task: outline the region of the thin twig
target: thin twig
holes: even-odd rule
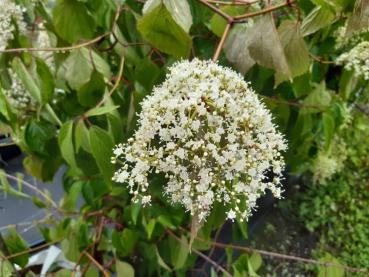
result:
[[[229,22],[229,21],[233,21],[233,17],[228,15],[229,14],[224,13],[223,11],[212,5],[205,0],[197,0],[201,3],[206,6],[210,9],[224,18]]]
[[[204,254],[199,251],[195,249],[192,249],[192,251],[205,260],[214,266],[217,270],[221,271],[224,275],[231,277],[233,276],[225,269],[220,265]],[[166,231],[168,234],[179,242],[183,244],[185,243],[170,230],[168,228]],[[188,246],[187,243],[186,245]]]
[[[107,272],[106,271],[103,266],[94,259],[94,257],[92,257],[90,253],[86,252],[85,251],[85,256],[94,264],[95,264],[97,268],[101,271],[104,277],[110,277],[109,273]]]
[[[117,79],[112,88],[108,93],[96,106],[97,107],[99,107],[103,105],[105,101],[111,97],[111,96],[115,91],[118,87],[122,78],[124,66],[124,60],[125,62],[124,56],[122,56],[119,68],[119,70],[118,74]]]
[[[219,57],[224,44],[227,37],[231,29],[233,21],[229,21],[226,26],[220,41],[213,56],[212,60],[215,62]]]
[[[273,252],[262,250],[255,249],[231,244],[224,244],[224,243],[208,241],[202,238],[198,237],[196,239],[201,241],[206,242],[219,248],[225,249],[226,248],[230,248],[250,253],[254,252],[262,255],[281,259],[290,260],[294,261],[307,263],[314,264],[326,267],[332,267],[341,268],[347,271],[351,272],[355,272],[364,273],[369,275],[369,271],[365,269],[351,267],[335,263],[327,262],[322,262],[317,260],[289,255]]]
[[[78,44],[70,46],[62,47],[56,47],[36,48],[14,48],[10,49],[0,50],[0,53],[12,53],[17,52],[15,53],[22,52],[60,52],[73,50],[85,47],[93,44],[99,41],[107,36],[111,34],[111,32],[107,32],[91,40]]]
[[[46,243],[45,243],[39,246],[27,249],[23,251],[9,255],[5,257],[0,257],[1,258],[8,260],[22,255],[39,251],[51,245],[53,245],[59,242],[60,241],[54,241]]]
[[[2,174],[6,177],[12,180],[14,180],[21,183],[30,189],[39,194],[52,206],[57,210],[63,212],[65,212],[64,211],[60,209],[58,205],[54,202],[54,200],[41,190],[35,186],[24,180],[16,177],[16,176],[11,175],[4,172],[0,172],[0,174]]]
[[[242,15],[234,16],[234,22],[237,23],[241,23],[245,22],[245,19],[265,14],[284,7],[289,6],[294,3],[294,0],[290,0],[278,5],[272,6],[258,11],[246,13]]]

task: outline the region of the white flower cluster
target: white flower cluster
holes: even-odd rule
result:
[[[363,41],[357,45],[348,52],[342,54],[337,58],[336,63],[342,65],[344,65],[345,69],[354,71],[355,75],[360,76],[362,76],[365,80],[369,80],[369,41]]]
[[[16,74],[10,68],[9,70],[9,74],[12,81],[11,87],[9,89],[5,89],[3,90],[6,97],[10,105],[15,109],[19,111],[28,111],[35,110],[36,106],[36,105],[31,96],[24,86],[22,82]]]
[[[43,23],[42,23],[38,25],[39,30],[38,32],[36,41],[34,43],[34,47],[39,48],[48,48],[53,46],[51,38],[48,32],[45,28]],[[55,64],[54,55],[52,51],[48,52],[49,51],[38,51],[40,52],[36,52],[36,55],[44,61],[52,72],[55,72]]]
[[[142,111],[139,116],[139,126],[133,137],[125,144],[116,145],[112,162],[123,161],[123,166],[114,174],[113,181],[128,184],[134,201],[140,201],[144,204],[149,204],[151,200],[148,190],[149,184],[148,173],[163,173],[168,180],[164,186],[164,194],[168,196],[173,204],[180,203],[201,222],[208,216],[215,201],[222,203],[227,207],[228,219],[247,219],[251,212],[256,206],[256,200],[269,188],[276,197],[281,197],[280,185],[284,162],[280,152],[286,149],[285,140],[272,123],[271,115],[239,73],[210,61],[202,61],[195,59],[191,61],[182,61],[172,66],[165,82],[154,89],[153,93],[142,102]]]
[[[14,22],[16,23],[18,29],[21,33],[25,33],[26,29],[26,25],[23,18],[23,14],[24,10],[21,6],[17,5],[11,0],[1,0],[0,17],[0,50],[4,50],[6,48],[8,41],[14,38],[13,32],[16,30],[16,25],[15,27]]]

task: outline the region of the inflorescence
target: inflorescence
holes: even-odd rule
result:
[[[240,74],[212,62],[195,59],[191,61],[183,61],[176,63],[170,68],[166,81],[155,89],[142,103],[142,111],[139,115],[138,128],[134,135],[124,144],[120,144],[115,147],[112,162],[122,161],[123,165],[114,175],[113,180],[128,185],[134,201],[145,205],[151,203],[148,175],[153,173],[166,175],[167,182],[164,186],[164,192],[173,204],[179,203],[201,222],[205,220],[216,201],[224,204],[227,209],[227,217],[233,221],[236,217],[242,221],[248,218],[251,212],[256,206],[256,200],[269,188],[277,199],[281,197],[281,181],[284,162],[281,153],[287,146],[283,137],[272,123],[272,116]]]
[[[12,1],[8,0],[3,0],[1,4],[0,15],[0,50],[4,50],[7,46],[8,42],[14,38],[14,32],[17,27],[20,33],[26,33],[26,25],[23,18],[23,14],[24,10],[21,6],[17,5]]]

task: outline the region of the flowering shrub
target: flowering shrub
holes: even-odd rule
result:
[[[52,267],[52,274],[68,276],[78,275],[95,276],[99,272],[105,277],[116,273],[120,276],[184,276],[206,271],[227,276],[255,276],[261,269],[260,254],[232,253],[229,245],[216,244],[212,241],[225,223],[232,234],[228,241],[235,243],[248,237],[247,220],[262,201],[257,201],[270,191],[277,198],[283,197],[284,173],[307,176],[309,181],[327,180],[342,169],[340,160],[334,160],[339,131],[353,109],[360,109],[356,100],[367,93],[367,39],[369,5],[367,0],[315,1],[265,1],[153,0],[147,1],[89,0],[0,0],[0,131],[15,145],[21,148],[24,168],[27,174],[45,183],[60,177],[64,191],[62,199],[55,202],[47,185],[36,186],[29,179],[10,174],[8,168],[0,172],[0,193],[29,199],[43,211],[39,220],[18,224],[27,229],[36,225],[46,243],[59,245],[65,257],[75,264],[75,269]],[[19,267],[25,275],[33,268],[28,265],[30,247],[12,227],[0,226],[0,257],[0,276],[11,277]],[[227,265],[217,261],[211,247],[227,247]],[[18,186],[8,182],[18,180]],[[1,147],[10,147],[8,142]]]
[[[196,60],[176,63],[172,66],[165,82],[154,89],[153,93],[142,101],[142,111],[139,117],[139,126],[133,138],[129,139],[127,144],[120,144],[114,150],[113,162],[124,157],[124,166],[115,173],[113,180],[122,183],[127,183],[134,202],[139,200],[144,204],[148,204],[151,198],[148,194],[149,182],[147,177],[150,171],[157,173],[164,173],[168,181],[164,189],[172,203],[180,203],[201,222],[208,216],[215,201],[226,204],[228,208],[227,217],[233,221],[236,217],[247,219],[256,205],[257,199],[268,187],[277,198],[281,197],[280,180],[284,166],[281,151],[287,149],[284,140],[271,121],[271,115],[252,90],[238,73],[209,61]],[[270,168],[276,176],[269,182],[266,174]]]

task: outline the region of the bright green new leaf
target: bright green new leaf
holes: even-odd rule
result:
[[[74,0],[58,0],[56,6],[53,11],[53,21],[57,34],[65,40],[70,43],[74,43],[82,39],[88,39],[93,37],[94,32],[95,28],[95,24],[93,18],[89,15],[86,5],[78,1]]]
[[[80,196],[83,184],[81,181],[79,182],[74,183],[67,193],[65,195],[63,199],[62,206],[63,209],[67,211],[75,211],[77,204],[78,200]]]
[[[101,115],[109,113],[117,109],[120,106],[103,106],[101,107],[97,107],[90,110],[85,114],[87,116],[85,117],[89,117]]]
[[[116,263],[117,276],[120,277],[133,277],[135,276],[135,272],[134,269],[129,263],[122,261],[117,260]]]
[[[155,8],[151,11],[143,16],[137,23],[137,27],[146,40],[150,42],[154,46],[163,52],[172,55],[176,57],[186,57],[189,55],[191,47],[191,39],[187,33],[176,23],[167,9],[162,3]]]
[[[260,254],[256,252],[253,252],[251,256],[250,256],[248,260],[249,264],[249,267],[253,267],[252,268],[255,272],[261,267],[262,263],[262,258]]]

